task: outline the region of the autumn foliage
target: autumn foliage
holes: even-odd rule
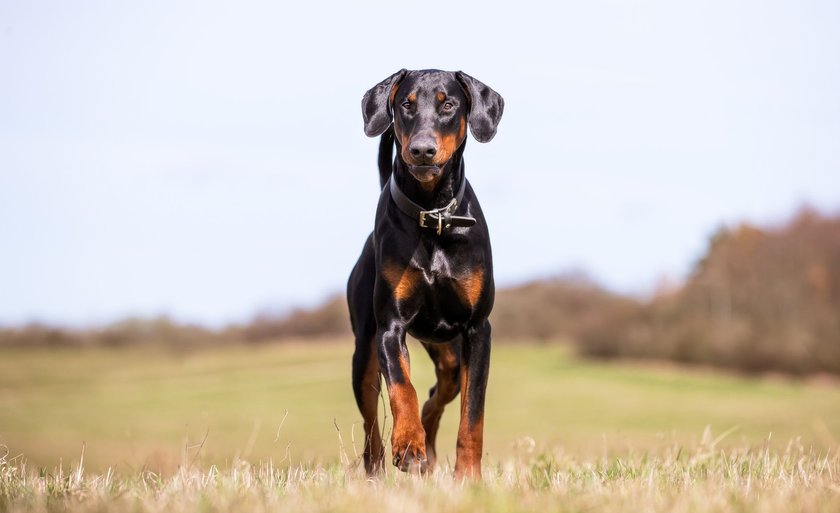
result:
[[[773,370],[798,374],[817,372],[840,373],[840,218],[826,217],[806,208],[783,227],[764,229],[745,224],[732,229],[722,229],[712,238],[707,252],[683,287],[669,294],[662,295],[632,311],[622,312],[579,337],[579,347],[584,354],[602,357],[654,357],[755,371]]]

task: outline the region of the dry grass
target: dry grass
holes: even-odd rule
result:
[[[561,452],[520,455],[503,462],[488,462],[481,485],[454,482],[449,468],[423,478],[389,471],[378,479],[366,480],[353,460],[326,466],[252,464],[239,460],[227,468],[193,468],[188,462],[169,478],[148,471],[122,477],[110,471],[88,475],[82,467],[33,472],[19,459],[0,458],[0,512],[98,511],[172,512],[283,511],[306,512],[336,511],[463,512],[573,511],[764,512],[840,512],[840,457],[817,454],[794,442],[779,452],[768,447],[721,450],[708,430],[699,445],[692,448],[669,446],[641,453],[630,452],[622,456],[581,459]]]
[[[350,341],[337,339],[334,343],[222,347],[187,353],[122,348],[81,350],[11,349],[0,354],[0,512],[166,512],[359,511],[420,512],[445,511],[812,512],[840,512],[840,460],[837,442],[840,431],[840,390],[832,383],[812,383],[776,377],[760,380],[675,366],[621,365],[577,360],[566,347],[523,343],[496,346],[488,396],[483,485],[454,483],[451,472],[458,410],[444,414],[439,445],[443,469],[425,478],[402,475],[389,468],[382,478],[369,482],[359,471],[359,418],[349,387]],[[432,366],[416,351],[412,373],[421,394],[432,382]]]

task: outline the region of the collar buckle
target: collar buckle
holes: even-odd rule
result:
[[[433,229],[439,236],[454,227],[470,227],[476,224],[476,219],[472,217],[454,215],[463,198],[466,186],[466,178],[462,177],[460,184],[454,198],[444,207],[429,210],[425,210],[419,205],[406,196],[397,185],[392,173],[387,185],[392,201],[402,213],[416,220],[421,228]],[[463,174],[463,162],[461,162],[461,169]]]
[[[457,198],[453,198],[449,204],[441,208],[425,211],[421,210],[419,213],[419,226],[423,228],[435,228],[437,235],[441,235],[444,230],[449,230],[451,227],[451,213],[455,211],[458,203]],[[426,224],[427,218],[437,222],[434,224]]]

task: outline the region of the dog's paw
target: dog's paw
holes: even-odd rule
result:
[[[393,464],[402,471],[415,474],[422,474],[426,473],[428,467],[425,448],[424,444],[421,438],[419,443],[414,441],[406,441],[403,443],[395,442],[393,446]]]

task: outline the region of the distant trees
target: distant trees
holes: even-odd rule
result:
[[[832,217],[804,208],[791,221],[780,227],[760,228],[746,224],[720,230],[711,238],[707,252],[682,286],[669,286],[648,302],[612,294],[580,275],[541,280],[498,291],[492,319],[495,340],[503,343],[517,340],[572,341],[583,355],[602,358],[657,358],[754,371],[778,371],[796,374],[823,372],[840,373],[840,216]],[[0,346],[119,346],[158,345],[187,348],[216,344],[269,342],[295,338],[352,338],[345,298],[338,294],[317,308],[295,310],[281,315],[261,314],[245,324],[217,330],[179,324],[166,319],[130,319],[100,329],[66,330],[40,325],[0,329]]]
[[[737,368],[748,371],[774,370],[798,374],[822,371],[840,374],[840,218],[825,217],[810,209],[803,209],[785,226],[763,229],[744,224],[734,229],[722,229],[712,237],[707,252],[683,287],[670,294],[655,298],[629,315],[616,316],[579,336],[579,347],[584,354],[602,357],[651,357]]]

